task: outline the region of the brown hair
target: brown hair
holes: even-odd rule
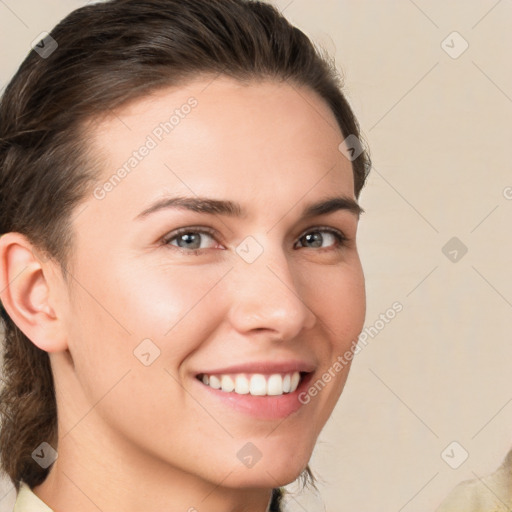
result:
[[[27,236],[36,247],[66,268],[72,246],[71,214],[78,203],[86,197],[99,172],[98,164],[87,151],[88,122],[162,87],[178,86],[202,74],[223,74],[243,81],[271,79],[308,87],[321,96],[332,110],[345,138],[352,134],[360,141],[359,126],[342,92],[342,82],[332,62],[297,28],[293,26],[271,5],[258,1],[238,0],[112,0],[76,9],[55,27],[50,34],[59,46],[51,51],[51,39],[44,39],[45,54],[35,48],[26,58],[6,88],[0,104],[0,233],[19,232]],[[33,488],[43,482],[50,471],[39,466],[32,458],[32,453],[43,439],[55,447],[57,443],[57,416],[54,385],[48,353],[39,349],[21,332],[2,307],[1,315],[5,331],[3,362],[3,386],[0,393],[0,464],[18,491],[21,479]],[[358,197],[370,168],[369,155],[364,151],[352,161],[356,197]],[[274,489],[272,510],[279,510],[280,489]],[[308,466],[302,476],[314,480]]]

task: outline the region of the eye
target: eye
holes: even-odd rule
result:
[[[186,227],[188,228],[181,228],[170,233],[162,239],[162,244],[166,246],[171,246],[184,253],[198,255],[208,248],[213,248],[212,246],[208,247],[201,246],[204,238],[209,238],[215,242],[216,231],[206,228]],[[302,235],[299,239],[301,247],[310,248],[318,248],[328,250],[339,250],[343,248],[348,239],[343,233],[332,228],[320,227],[311,230]],[[326,239],[334,242],[325,247],[323,245]]]
[[[189,227],[187,228],[182,228],[175,231],[166,236],[162,241],[163,244],[176,247],[183,252],[194,254],[200,253],[206,247],[201,247],[201,241],[206,236],[214,240],[214,231],[204,228],[200,228]],[[175,240],[177,241],[177,245],[171,242]]]
[[[332,249],[337,250],[343,248],[348,239],[343,233],[339,231],[332,228],[316,228],[313,230],[311,230],[299,238],[299,242],[307,244],[313,244],[309,247],[306,245],[307,248],[323,248],[321,244],[325,241],[326,237],[328,241],[334,239],[335,243],[335,247]],[[329,247],[324,247],[329,250]],[[320,234],[324,232],[324,235]],[[327,238],[325,235],[327,232]],[[329,246],[332,247],[332,244]]]

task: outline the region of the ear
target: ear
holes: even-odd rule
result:
[[[67,340],[63,326],[63,322],[52,303],[57,295],[55,288],[59,285],[57,274],[53,271],[54,262],[40,258],[36,249],[26,237],[19,233],[11,232],[0,236],[0,299],[5,310],[20,330],[39,348],[47,352],[59,352],[67,349]]]

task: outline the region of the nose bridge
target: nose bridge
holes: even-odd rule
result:
[[[315,324],[315,317],[294,281],[295,276],[290,268],[289,262],[282,250],[275,248],[256,247],[255,240],[246,240],[236,249],[239,256],[230,277],[235,280],[233,284],[232,295],[231,321],[238,330],[243,331],[267,329],[273,331],[273,335],[283,340],[293,338],[303,329],[310,329]]]

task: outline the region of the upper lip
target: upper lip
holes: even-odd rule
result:
[[[286,373],[292,373],[296,371],[309,373],[315,370],[315,366],[312,362],[297,360],[287,360],[282,362],[270,361],[261,361],[249,362],[226,367],[218,368],[202,371],[198,375],[207,374],[205,375],[224,374],[249,373],[271,374]]]

